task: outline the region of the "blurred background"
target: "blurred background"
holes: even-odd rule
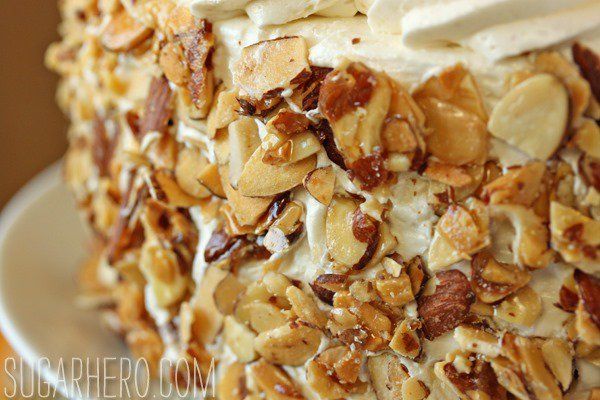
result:
[[[56,0],[1,0],[0,13],[0,82],[0,188],[0,210],[15,192],[37,173],[61,157],[66,148],[66,120],[54,103],[54,95],[57,79],[52,73],[46,70],[43,64],[45,47],[58,38],[57,29],[59,18]],[[12,355],[12,351],[0,335],[0,363],[4,365],[4,358]],[[3,387],[5,378],[0,372],[0,389]],[[0,390],[0,399],[4,396]]]
[[[0,188],[0,208],[5,205],[12,195],[35,174],[54,161],[60,158],[66,147],[66,121],[54,102],[54,94],[57,78],[43,66],[45,48],[58,38],[57,29],[59,18],[56,0],[1,0],[0,13],[0,77]]]

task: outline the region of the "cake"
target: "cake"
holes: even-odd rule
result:
[[[47,51],[47,64],[62,76],[57,100],[71,122],[63,175],[94,236],[90,260],[80,273],[84,299],[100,308],[103,320],[122,337],[133,353],[158,371],[162,359],[194,363],[205,376],[216,370],[213,386],[217,399],[495,399],[599,399],[600,393],[600,78],[600,5],[597,1],[341,0],[62,0],[61,40]],[[170,380],[188,382],[196,376],[172,369]]]

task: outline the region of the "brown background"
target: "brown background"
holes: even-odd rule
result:
[[[57,39],[57,26],[59,18],[55,0],[0,0],[0,209],[16,191],[38,172],[62,156],[66,146],[66,121],[54,103],[54,94],[57,78],[43,67],[44,52],[49,43]],[[4,365],[4,358],[13,353],[0,335],[0,365]],[[0,389],[3,387],[5,377],[0,371]],[[0,390],[1,399],[4,391]]]
[[[54,96],[56,77],[43,66],[45,48],[53,41],[57,39],[57,26],[59,18],[55,0],[0,0],[0,189],[0,208],[26,181],[62,155],[66,145],[66,122],[54,102]]]

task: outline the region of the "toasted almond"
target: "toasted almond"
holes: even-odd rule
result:
[[[324,329],[327,322],[327,317],[325,313],[319,309],[315,301],[302,290],[294,286],[289,286],[286,290],[286,294],[291,304],[293,312],[303,321],[319,328]]]
[[[479,300],[486,303],[495,303],[529,283],[531,276],[529,272],[511,264],[504,264],[497,261],[486,251],[477,254],[472,263],[471,285]]]
[[[185,208],[195,206],[200,204],[199,199],[191,196],[183,190],[176,181],[174,176],[168,170],[159,170],[149,177],[149,187],[151,196],[157,201],[176,207],[183,207]]]
[[[428,161],[427,167],[423,173],[424,175],[433,180],[456,187],[462,187],[471,183],[473,179],[468,173],[461,168],[453,165],[440,163],[435,161]]]
[[[501,347],[499,338],[492,334],[477,328],[468,326],[458,326],[454,332],[454,338],[462,350],[482,354],[488,357],[495,357],[499,355]]]
[[[330,254],[334,261],[345,266],[352,267],[359,264],[367,252],[369,246],[367,242],[363,242],[356,238],[353,232],[353,221],[355,213],[358,209],[358,205],[352,199],[341,197],[334,197],[328,208],[326,220],[326,243]]]
[[[229,151],[230,151],[229,160],[229,181],[232,186],[236,188],[245,165],[252,155],[261,144],[260,138],[258,134],[258,127],[253,118],[247,117],[241,117],[229,124],[228,129]]]
[[[562,399],[562,394],[557,382],[549,371],[544,362],[542,352],[535,342],[531,339],[520,337],[515,338],[516,347],[519,359],[521,362],[521,368],[525,374],[526,381],[530,383],[530,387],[536,397],[555,400]]]
[[[308,384],[314,391],[318,393],[321,398],[328,399],[333,399],[342,398],[350,394],[346,388],[334,378],[334,371],[316,360],[310,360],[306,367],[306,375]]]
[[[422,400],[428,397],[431,392],[428,388],[423,382],[418,379],[414,377],[409,377],[402,385],[402,400]]]
[[[216,308],[224,315],[229,315],[233,313],[236,300],[239,294],[244,290],[245,287],[233,274],[229,273],[216,285],[213,296]]]
[[[327,75],[322,85],[319,97],[319,108],[331,125],[338,146],[345,159],[351,163],[370,154],[381,145],[381,130],[390,105],[392,90],[388,79],[385,75],[372,71],[362,64],[358,63],[352,63],[343,69],[334,71]]]
[[[210,196],[211,192],[203,184],[198,181],[197,176],[198,172],[204,169],[208,165],[208,160],[202,156],[198,149],[186,146],[179,150],[177,164],[175,170],[175,177],[178,184],[187,194],[197,198],[205,198]]]
[[[223,372],[217,385],[216,390],[218,398],[232,400],[244,400],[246,397],[246,382],[245,365],[236,362],[229,365],[225,368],[223,368]]]
[[[319,330],[303,325],[293,323],[268,331],[260,333],[255,340],[255,347],[257,352],[268,361],[278,364],[294,366],[302,365],[317,352],[321,342],[322,334]]]
[[[548,74],[541,74],[532,77],[519,84],[508,93],[504,97],[495,107],[491,115],[488,126],[489,131],[495,136],[517,147],[532,157],[545,161],[555,152],[563,137],[569,116],[569,102],[567,90],[557,79]]]
[[[383,301],[388,304],[394,306],[402,306],[414,299],[410,277],[406,273],[402,273],[397,277],[392,277],[384,275],[379,276],[374,282],[377,292]]]
[[[563,391],[567,391],[572,383],[574,370],[573,369],[573,360],[572,349],[568,342],[562,339],[554,338],[545,341],[541,348],[543,357],[546,364],[560,384]]]
[[[238,298],[234,307],[234,316],[240,321],[244,323],[250,323],[251,317],[251,309],[247,306],[254,303],[268,303],[272,295],[260,282],[252,282]]]
[[[600,80],[598,77],[600,69],[600,57],[592,50],[579,43],[574,43],[572,49],[573,59],[578,66],[583,75],[590,84],[592,92],[596,99],[600,99]]]
[[[310,284],[311,288],[317,297],[322,301],[330,305],[333,305],[333,298],[336,292],[343,290],[346,288],[348,281],[348,275],[332,274],[322,274],[317,277],[314,282]]]
[[[418,312],[423,320],[423,331],[427,339],[432,340],[441,335],[457,327],[468,315],[470,306],[473,302],[475,297],[472,292],[467,278],[459,270],[451,270],[438,273],[434,277],[436,284],[434,293],[429,295],[422,295],[417,299],[418,305]]]
[[[303,73],[310,72],[310,67],[308,61],[308,50],[305,40],[300,37],[284,37],[260,42],[243,48],[240,58],[234,67],[233,74],[235,83],[251,96],[260,100],[265,94],[278,89],[282,90],[291,86],[294,79]]]
[[[308,173],[303,180],[303,184],[306,189],[316,200],[325,205],[329,205],[333,197],[335,185],[335,175],[332,166],[318,168]]]
[[[159,54],[159,64],[163,72],[169,81],[173,82],[176,86],[184,86],[187,82],[190,76],[190,73],[187,66],[183,52],[183,48],[177,43],[170,42],[163,46]]]
[[[490,208],[493,219],[500,219],[505,218],[509,220],[515,232],[513,242],[511,247],[514,254],[514,263],[522,266],[526,266],[530,268],[543,268],[547,266],[551,260],[552,254],[548,247],[549,232],[542,219],[531,209],[521,205],[509,204],[502,204],[500,205],[492,205]]]
[[[583,307],[589,315],[591,319],[598,329],[600,330],[600,279],[594,275],[586,273],[580,270],[576,270],[574,274],[574,278],[577,285],[578,291],[581,301],[580,301]]]
[[[573,142],[585,153],[595,158],[600,158],[600,128],[595,120],[585,118],[580,127],[578,127],[574,137],[573,138]]]
[[[473,163],[483,163],[487,155],[488,137],[485,122],[476,115],[469,113],[454,105],[432,97],[417,98],[417,102],[424,112],[427,118],[427,123],[432,132],[426,138],[427,148],[429,152],[443,162],[449,164],[458,166]]]
[[[255,332],[260,333],[272,330],[280,327],[288,323],[288,319],[285,311],[270,303],[254,302],[245,306],[250,317],[250,325]]]
[[[268,134],[263,141],[263,146],[266,146],[265,153],[263,157],[263,162],[273,165],[285,165],[297,162],[316,154],[321,148],[321,144],[312,132],[302,132],[289,137],[282,138],[272,134]]]
[[[193,303],[192,306],[194,313],[194,322],[192,327],[192,331],[196,340],[200,343],[205,344],[211,344],[221,329],[223,321],[223,317],[216,307],[213,296],[209,295]],[[227,272],[214,266],[206,270],[200,284],[196,289],[199,293],[212,294],[219,283],[227,274]]]
[[[404,357],[415,359],[421,353],[421,346],[419,337],[417,331],[422,325],[418,322],[419,321],[406,319],[396,326],[394,334],[390,343],[390,347],[397,353]]]
[[[256,359],[257,355],[254,349],[254,342],[256,335],[243,324],[239,322],[232,316],[228,316],[224,318],[223,335],[225,343],[226,343],[236,356],[238,361],[242,363],[247,363]]]
[[[509,170],[506,174],[501,176],[484,186],[482,196],[489,199],[489,203],[494,204],[508,203],[529,206],[533,203],[540,193],[542,180],[545,170],[545,165],[541,162],[533,162],[525,166]]]
[[[405,381],[410,378],[407,368],[401,363],[399,356],[388,353],[383,353],[379,355],[369,357],[367,361],[367,367],[373,388],[378,400],[389,400],[402,399],[402,387]]]
[[[161,307],[167,307],[178,303],[187,291],[188,281],[180,271],[179,261],[175,252],[148,241],[143,246],[140,259],[140,269],[152,289],[157,304]]]
[[[508,297],[497,306],[495,315],[499,318],[510,323],[528,326],[532,326],[541,314],[542,308],[542,302],[538,293],[527,285],[521,289]]]
[[[219,169],[222,186],[229,202],[240,224],[245,225],[255,225],[263,214],[267,211],[273,200],[273,197],[250,197],[242,195],[239,189],[237,190],[232,187],[229,181],[229,177],[228,167],[220,167]]]
[[[225,198],[226,194],[222,185],[222,182],[218,166],[215,164],[207,164],[201,169],[197,172],[197,182],[205,188],[211,194],[220,198]]]
[[[152,35],[152,30],[148,28],[133,18],[126,10],[122,10],[111,18],[110,22],[105,27],[101,34],[101,42],[103,46],[109,50],[117,52],[122,52],[131,50],[139,45]]]
[[[598,246],[600,246],[600,222],[586,216],[574,209],[566,206],[558,202],[552,202],[550,206],[550,227],[552,239],[552,245],[561,255],[565,261],[576,265],[583,269],[594,269],[598,264],[597,258]]]
[[[245,196],[264,197],[276,195],[289,190],[301,184],[303,179],[306,174],[315,168],[316,164],[316,156],[312,156],[292,164],[277,166],[270,165],[263,162],[263,157],[266,151],[260,146],[254,153],[245,165],[238,182],[238,188],[241,194]],[[269,180],[264,178],[269,176]]]
[[[235,92],[231,90],[222,90],[218,93],[216,101],[211,110],[208,116],[207,123],[207,130],[210,136],[214,137],[217,131],[217,130],[225,128],[231,123],[238,119],[239,116],[240,106]]]
[[[259,389],[267,395],[269,399],[280,400],[303,399],[303,397],[300,390],[286,372],[280,368],[261,359],[250,366],[250,371]]]
[[[462,399],[481,398],[507,400],[507,394],[505,388],[499,385],[494,371],[489,363],[483,360],[476,358],[472,360],[468,353],[449,353],[446,357],[446,361],[436,363],[434,367],[435,374],[442,382],[451,387],[458,396]]]

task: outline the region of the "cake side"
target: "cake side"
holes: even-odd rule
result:
[[[202,2],[64,1],[62,40],[48,50],[47,63],[63,76],[57,99],[72,121],[64,175],[96,235],[97,252],[82,276],[89,296],[111,304],[105,318],[123,336],[135,354],[156,365],[162,357],[193,360],[209,372],[211,359],[218,361],[218,398],[407,398],[585,398],[598,386],[598,351],[600,343],[598,236],[600,143],[599,64],[595,41],[564,45],[497,63],[465,47],[408,48],[396,34],[373,32],[366,17],[315,17],[264,27],[244,15],[210,21],[193,14]]]

